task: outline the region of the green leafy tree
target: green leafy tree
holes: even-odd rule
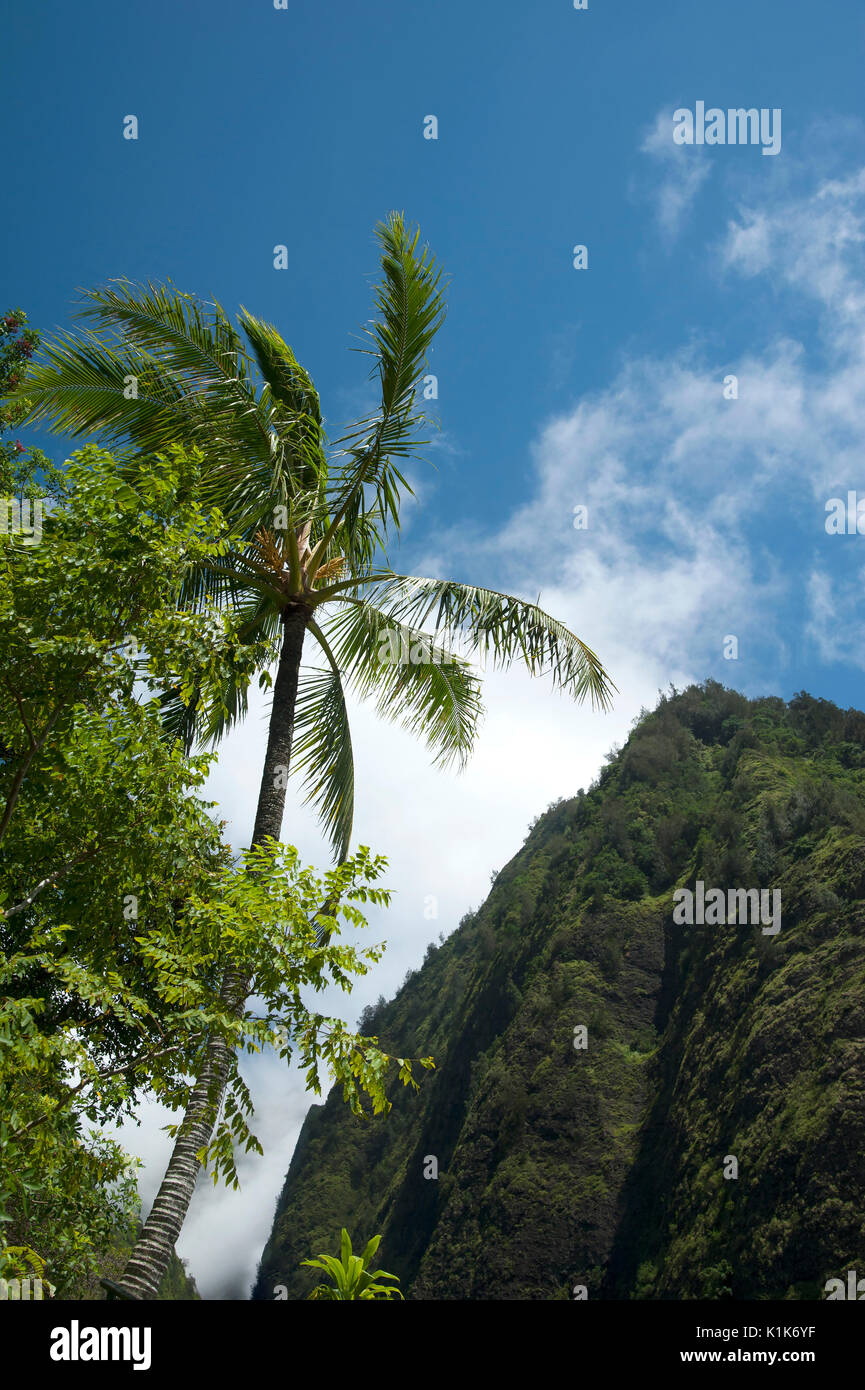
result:
[[[119,1239],[131,1243],[138,1206],[128,1155],[92,1127],[131,1107],[144,1085],[180,1084],[203,1039],[166,1042],[157,994],[136,940],[136,921],[123,903],[138,902],[148,927],[164,931],[189,885],[206,880],[222,859],[218,832],[203,805],[188,797],[204,779],[208,759],[187,759],[165,745],[156,704],[148,710],[135,696],[135,685],[148,679],[147,665],[173,650],[181,662],[168,669],[201,671],[189,643],[200,640],[199,625],[178,611],[175,594],[189,553],[207,554],[215,535],[194,506],[178,517],[172,465],[148,468],[144,492],[135,492],[106,457],[91,448],[70,463],[64,482],[67,494],[36,547],[12,534],[0,540],[0,1123],[0,1215],[3,1249],[27,1248],[49,1262],[53,1281],[69,1296],[91,1274],[102,1251]],[[133,634],[152,651],[131,660]]]
[[[319,399],[311,379],[275,328],[242,309],[238,331],[218,303],[208,308],[170,286],[141,288],[122,282],[86,293],[83,330],[50,344],[24,383],[34,419],[150,455],[180,441],[199,448],[204,460],[197,496],[224,513],[238,542],[220,563],[191,564],[180,602],[193,610],[213,600],[235,612],[243,644],[267,643],[277,674],[260,673],[274,695],[251,845],[281,837],[288,771],[300,776],[340,859],[349,852],[354,806],[354,768],[345,692],[347,686],[426,740],[438,764],[464,763],[472,750],[482,709],[479,682],[470,664],[446,645],[457,639],[501,667],[518,662],[575,697],[606,706],[612,686],[596,655],[578,638],[533,602],[476,585],[395,573],[387,557],[388,538],[399,527],[401,497],[411,490],[403,470],[422,445],[417,397],[429,350],[445,311],[441,271],[399,214],[378,227],[382,272],[366,340],[380,404],[328,450]],[[247,711],[246,685],[230,679],[165,692],[166,724],[191,748],[197,738],[216,739]],[[151,1297],[163,1270],[152,1256],[148,1225],[177,1239],[191,1198],[197,1172],[175,1149],[142,1238],[123,1277],[132,1292]],[[205,1151],[232,1059],[216,1037],[187,1107],[185,1125]],[[250,986],[241,970],[229,968],[223,984],[225,1004],[240,1013]],[[316,663],[301,669],[307,637],[316,648]]]
[[[381,1269],[369,1270],[368,1266],[381,1241],[381,1235],[374,1236],[368,1243],[360,1256],[352,1254],[352,1244],[347,1230],[343,1228],[341,1234],[341,1253],[340,1258],[325,1254],[315,1258],[302,1261],[302,1265],[322,1269],[331,1276],[332,1284],[319,1284],[309,1295],[309,1299],[339,1300],[404,1298],[397,1288],[378,1281],[389,1280],[399,1282],[398,1277]]]
[[[216,1036],[231,1055],[222,1114],[207,1155],[213,1174],[236,1184],[235,1151],[260,1147],[249,1129],[250,1102],[236,1062],[241,1053],[269,1046],[306,1067],[309,1086],[320,1089],[320,1072],[340,1081],[355,1110],[367,1096],[376,1112],[387,1107],[383,1080],[394,1064],[373,1043],[307,1006],[304,997],[331,982],[345,989],[380,956],[381,946],[360,950],[339,941],[342,924],[362,927],[361,903],[387,903],[388,893],[374,885],[384,865],[363,849],[321,880],[302,868],[293,849],[273,841],[232,860],[199,793],[212,757],[189,757],[165,737],[157,691],[169,680],[183,687],[240,676],[237,653],[255,670],[255,651],[239,646],[231,612],[185,612],[175,601],[189,563],[222,553],[223,523],[190,500],[195,463],[178,450],[146,463],[133,485],[108,456],[91,446],[68,463],[64,494],[38,547],[10,534],[0,546],[0,1138],[0,1274],[46,1265],[63,1296],[75,1296],[107,1250],[133,1245],[138,1206],[128,1155],[95,1128],[132,1112],[145,1087],[169,1108],[182,1110]],[[229,961],[254,983],[261,1010],[236,1012],[223,999],[222,982]],[[395,1062],[404,1084],[413,1084],[408,1058]]]

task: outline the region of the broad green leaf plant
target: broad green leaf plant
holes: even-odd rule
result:
[[[347,1230],[343,1228],[341,1234],[341,1252],[339,1258],[326,1254],[302,1261],[302,1265],[320,1269],[331,1276],[332,1283],[320,1283],[309,1295],[309,1300],[394,1299],[403,1299],[402,1293],[392,1284],[385,1284],[384,1280],[399,1282],[398,1277],[381,1269],[371,1270],[368,1267],[381,1241],[381,1235],[374,1236],[367,1244],[362,1255],[353,1255],[351,1240]]]

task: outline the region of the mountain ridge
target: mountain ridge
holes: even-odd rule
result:
[[[828,1278],[865,1264],[863,1145],[865,1128],[865,715],[807,695],[751,700],[712,681],[662,698],[655,711],[643,711],[622,750],[614,750],[592,788],[549,808],[493,883],[488,899],[412,972],[394,999],[367,1011],[362,1026],[399,1055],[433,1054],[437,1065],[417,1093],[395,1094],[391,1114],[369,1121],[350,1116],[336,1093],[307,1114],[276,1210],[252,1297],[271,1298],[278,1283],[301,1299],[313,1282],[299,1260],[334,1245],[342,1224],[360,1241],[382,1232],[381,1259],[412,1299],[506,1299],[621,1298],[815,1298]],[[777,937],[748,926],[676,926],[672,892],[699,879],[712,886],[781,889],[784,917]],[[435,1158],[439,1177],[424,1177]]]

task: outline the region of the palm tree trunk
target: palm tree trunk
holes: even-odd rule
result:
[[[231,1063],[231,1051],[221,1037],[211,1038],[157,1196],[122,1275],[122,1285],[134,1299],[154,1299],[189,1209],[200,1166],[197,1153],[211,1141]],[[280,839],[284,809],[286,779],[290,761],[301,654],[309,614],[302,606],[293,606],[283,610],[284,636],[274,688],[266,755],[261,780],[252,843],[257,846],[269,837]],[[251,982],[229,966],[226,970],[220,996],[236,1016],[242,1013]]]

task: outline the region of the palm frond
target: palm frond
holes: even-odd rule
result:
[[[109,446],[132,441],[144,451],[157,452],[201,429],[206,421],[196,402],[185,396],[179,383],[156,362],[129,349],[101,341],[95,334],[60,334],[57,339],[42,346],[43,359],[32,363],[16,394],[24,395],[29,402],[28,423],[45,423],[73,437],[96,434]]]
[[[375,698],[377,712],[383,717],[397,721],[413,733],[424,738],[437,765],[444,766],[455,760],[463,767],[473,747],[482,711],[480,683],[466,662],[443,648],[417,627],[401,623],[368,602],[345,597],[333,606],[324,627],[335,661],[347,680],[362,698]]]
[[[331,554],[343,557],[346,562],[347,576],[361,577],[372,572],[374,565],[377,570],[388,568],[386,561],[386,528],[385,519],[377,506],[368,504],[362,489],[359,489],[341,522],[331,533],[328,549]],[[320,534],[327,530],[326,526],[318,529]]]
[[[276,438],[266,403],[257,396],[251,370],[253,365],[241,338],[218,303],[208,306],[170,286],[137,285],[119,280],[106,287],[84,291],[78,313],[85,326],[44,345],[42,357],[32,365],[20,387],[31,403],[30,420],[48,422],[67,433],[95,435],[108,446],[127,441],[140,453],[156,453],[172,443],[197,444],[206,455],[211,472],[211,491],[217,479],[221,482],[217,503],[248,497],[251,477],[269,480]]]
[[[125,280],[117,280],[104,287],[83,291],[81,317],[97,322],[103,333],[121,333],[124,339],[169,367],[189,385],[195,383],[208,394],[216,383],[243,388],[249,379],[249,362],[242,340],[219,304],[205,305],[192,295],[177,289],[169,282],[164,285],[141,285]]]
[[[278,437],[265,403],[256,395],[251,359],[240,336],[218,301],[207,304],[171,285],[140,285],[118,280],[107,287],[85,291],[81,317],[97,322],[102,334],[114,333],[179,380],[185,395],[206,409],[206,438],[199,432],[194,440],[206,451],[210,468],[211,502],[226,511],[240,511],[250,503],[252,476],[259,492],[268,490]]]
[[[274,406],[274,423],[285,458],[284,476],[287,497],[299,491],[323,495],[327,484],[327,462],[323,446],[325,441],[319,397],[311,378],[274,327],[240,307],[241,326],[251,345]]]
[[[312,621],[310,629],[328,661],[328,669],[301,668],[299,680],[292,747],[292,771],[302,778],[306,800],[314,806],[331,843],[335,855],[340,862],[348,855],[353,824],[354,806],[354,762],[348,715],[340,672],[326,638],[316,623]]]
[[[394,212],[375,230],[381,249],[382,279],[373,296],[377,315],[365,331],[372,346],[362,350],[374,358],[371,375],[378,378],[381,402],[376,412],[356,423],[336,444],[346,460],[331,490],[330,509],[337,523],[359,505],[358,495],[367,485],[373,488],[376,506],[384,524],[399,526],[400,489],[412,491],[395,462],[414,457],[423,441],[417,437],[418,427],[424,422],[416,407],[416,390],[433,338],[444,317],[445,305],[441,273],[429,248],[418,249],[420,231],[408,228],[402,215]]]
[[[223,662],[218,680],[198,684],[187,703],[183,700],[178,685],[157,693],[156,699],[159,704],[163,738],[170,744],[179,739],[185,753],[190,754],[195,748],[218,743],[229,729],[244,718],[248,710],[248,686],[251,673],[248,663],[240,659],[243,649],[254,644],[264,644],[264,664],[277,659],[281,638],[279,608],[267,597],[248,591],[234,602],[236,644],[223,651]]]
[[[423,626],[431,621],[434,631],[452,636],[462,634],[482,658],[491,655],[495,666],[506,667],[521,661],[532,675],[550,675],[554,684],[579,701],[589,698],[593,707],[608,708],[616,689],[595,653],[563,624],[549,615],[537,605],[501,592],[453,581],[397,575],[373,587],[374,600],[395,620]]]
[[[198,710],[200,691],[195,692],[192,700],[188,703],[182,700],[178,686],[162,692],[155,699],[160,708],[161,738],[168,746],[179,742],[185,755],[189,756],[195,748],[200,736],[200,714]]]
[[[244,598],[235,602],[234,611],[239,645],[230,654],[235,664],[225,671],[218,685],[206,688],[198,695],[197,731],[201,744],[216,746],[233,726],[247,715],[249,674],[246,663],[236,659],[243,649],[255,643],[267,644],[264,649],[268,654],[264,659],[264,668],[278,657],[282,634],[278,606],[269,595],[257,593],[251,588]]]

